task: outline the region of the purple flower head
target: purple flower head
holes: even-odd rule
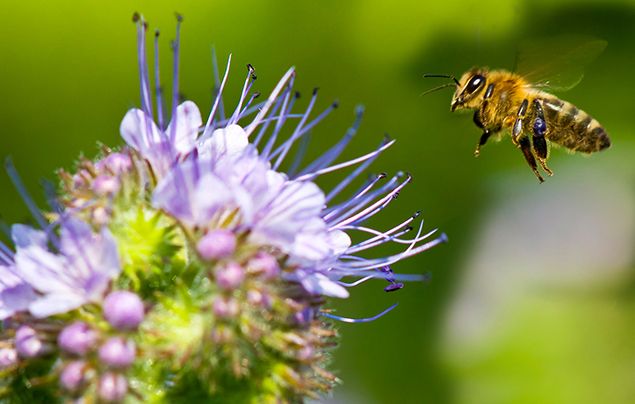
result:
[[[65,352],[77,355],[85,355],[95,344],[97,337],[97,332],[90,328],[85,322],[77,321],[65,327],[58,336],[58,344]]]
[[[143,303],[137,294],[124,290],[111,292],[105,299],[103,306],[104,316],[111,325],[117,329],[122,330],[131,330],[137,328],[144,318],[144,307]]]
[[[99,349],[99,359],[106,365],[112,368],[126,368],[132,364],[136,356],[136,348],[134,342],[131,340],[127,340],[121,337],[112,337],[105,342]]]
[[[121,272],[116,243],[110,232],[105,228],[98,233],[94,233],[91,227],[86,223],[74,218],[69,218],[62,221],[59,240],[55,235],[48,236],[43,232],[21,225],[13,225],[12,234],[16,246],[15,261],[15,272],[37,293],[27,307],[34,317],[44,317],[69,311],[89,302],[100,301],[111,280]],[[3,305],[11,304],[3,297]],[[47,240],[54,246],[54,251],[47,244]]]
[[[337,102],[315,114],[317,91],[313,92],[304,111],[293,111],[298,97],[293,89],[295,70],[289,69],[263,102],[255,102],[260,94],[251,92],[255,79],[254,69],[249,65],[242,92],[235,108],[229,111],[223,103],[222,95],[230,69],[231,56],[223,77],[217,79],[217,94],[207,119],[202,119],[197,106],[189,100],[178,105],[178,39],[175,43],[175,68],[170,123],[165,125],[162,92],[155,90],[158,99],[153,104],[145,46],[145,26],[142,20],[138,24],[139,54],[141,85],[141,108],[129,111],[122,124],[122,137],[149,162],[158,180],[152,195],[152,206],[168,214],[193,234],[210,234],[219,229],[241,235],[241,242],[284,258],[284,270],[272,275],[300,285],[310,294],[344,298],[349,296],[348,289],[371,279],[380,278],[390,282],[387,292],[399,289],[402,281],[425,279],[422,275],[388,274],[383,269],[445,241],[445,235],[426,241],[434,232],[424,234],[422,225],[412,226],[418,216],[418,212],[387,230],[376,230],[365,224],[392,203],[411,179],[410,174],[398,173],[392,177],[382,174],[373,176],[355,190],[351,190],[378,156],[394,144],[394,140],[385,137],[375,149],[350,160],[338,161],[358,130],[363,112],[363,108],[357,108],[355,120],[343,137],[319,157],[306,162],[305,153],[312,129],[337,107]],[[330,190],[322,190],[315,182],[318,177],[336,172],[344,173]],[[373,248],[388,244],[402,248],[392,255],[370,258]],[[204,237],[195,241],[202,258],[215,256]],[[284,127],[291,134],[286,138],[280,136]],[[246,263],[245,270],[253,274],[252,264]],[[156,89],[160,88],[156,63]],[[359,241],[351,242],[351,233],[355,233]],[[413,238],[406,234],[417,228]]]

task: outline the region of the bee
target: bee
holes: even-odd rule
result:
[[[429,91],[449,86],[456,87],[451,103],[451,111],[464,110],[474,110],[473,121],[483,132],[473,154],[478,157],[482,148],[492,136],[500,139],[504,133],[509,133],[513,144],[521,151],[527,163],[540,182],[545,182],[537,166],[550,176],[554,173],[548,166],[547,161],[551,145],[559,145],[571,151],[589,154],[606,149],[611,143],[608,134],[598,121],[574,105],[544,90],[545,88],[570,89],[582,79],[581,66],[601,52],[607,44],[603,41],[592,41],[554,59],[551,66],[537,68],[526,74],[512,72],[504,70],[490,70],[486,68],[472,68],[458,79],[451,75],[423,75],[427,77],[445,77],[454,81]],[[560,69],[568,67],[569,71],[565,73]],[[520,59],[521,64],[529,58]],[[521,66],[519,71],[528,69]],[[532,80],[533,76],[541,79]]]

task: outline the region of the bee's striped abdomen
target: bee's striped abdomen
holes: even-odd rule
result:
[[[588,114],[570,103],[559,99],[554,96],[543,96],[542,101],[547,123],[547,131],[546,138],[551,141],[567,148],[571,150],[586,153],[591,153],[605,149],[610,146],[610,140],[606,132],[597,121]]]

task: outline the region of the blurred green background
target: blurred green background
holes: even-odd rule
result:
[[[411,273],[432,272],[431,282],[409,285],[399,293],[385,294],[381,283],[369,283],[353,290],[352,297],[335,305],[342,316],[371,316],[396,301],[401,303],[394,312],[371,324],[341,325],[342,342],[333,366],[344,382],[328,400],[339,403],[635,403],[635,291],[633,253],[635,242],[635,144],[633,137],[635,102],[635,4],[631,1],[509,1],[497,0],[428,2],[416,1],[111,1],[3,1],[0,29],[0,156],[12,156],[29,189],[42,201],[38,180],[52,177],[56,167],[70,167],[80,152],[90,157],[97,153],[97,142],[120,146],[119,123],[127,109],[139,104],[133,11],[142,11],[152,28],[162,29],[163,77],[170,78],[169,40],[174,34],[174,10],[184,14],[181,87],[184,94],[208,111],[212,86],[211,47],[215,45],[221,63],[233,52],[233,72],[227,92],[230,102],[237,99],[246,63],[254,64],[258,74],[257,89],[267,93],[289,65],[297,66],[297,87],[307,95],[315,85],[321,88],[319,108],[339,98],[341,107],[314,131],[313,154],[335,142],[352,121],[355,104],[364,103],[367,112],[360,132],[346,156],[351,157],[371,149],[386,131],[399,142],[374,165],[374,171],[409,170],[415,180],[374,225],[381,229],[422,208],[428,229],[437,227],[448,234],[451,242],[395,266],[395,271]],[[471,155],[480,134],[469,116],[449,113],[450,90],[419,96],[442,81],[422,78],[424,72],[460,74],[475,64],[512,69],[518,44],[526,39],[562,34],[587,35],[608,40],[607,51],[586,69],[586,77],[574,90],[558,95],[592,114],[604,125],[614,142],[610,150],[587,158],[555,149],[549,162],[556,175],[540,186],[509,139],[486,145],[477,160]],[[28,221],[27,211],[4,174],[0,178],[0,211],[5,222]]]

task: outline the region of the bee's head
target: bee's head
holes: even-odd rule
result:
[[[453,96],[451,104],[451,110],[454,111],[458,109],[473,109],[478,108],[483,101],[484,90],[486,86],[487,76],[487,70],[474,68],[463,74],[457,84],[456,90]]]

